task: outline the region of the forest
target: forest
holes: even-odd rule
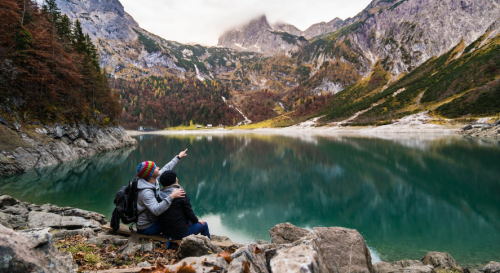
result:
[[[123,107],[120,121],[121,125],[128,129],[135,129],[141,126],[152,127],[156,129],[161,129],[183,125],[197,124],[204,125],[208,124],[230,126],[235,125],[244,118],[236,110],[225,103],[223,97],[228,100],[231,95],[228,88],[216,81],[206,81],[202,82],[194,78],[183,79],[171,76],[163,77],[154,76],[136,80],[110,79],[110,85],[118,93]]]
[[[105,72],[100,68],[97,51],[89,36],[83,33],[81,26],[78,21],[72,22],[66,15],[62,15],[54,0],[46,0],[44,7],[40,9],[34,1],[28,0],[1,0],[0,6],[0,115],[6,119],[16,119],[16,122],[63,123],[74,123],[83,122],[104,125],[116,124],[121,111],[117,95],[112,92]]]

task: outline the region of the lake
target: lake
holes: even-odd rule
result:
[[[133,177],[138,164],[145,160],[154,160],[160,167],[167,163],[184,148],[188,148],[188,157],[182,159],[175,169],[179,177],[179,182],[190,196],[194,210],[200,219],[208,221],[212,234],[229,236],[233,241],[244,243],[254,240],[270,240],[269,229],[278,223],[289,222],[299,227],[338,226],[356,229],[362,234],[371,251],[373,260],[395,261],[405,259],[419,259],[429,251],[444,251],[450,253],[461,266],[477,267],[493,260],[500,261],[500,145],[498,141],[448,137],[432,140],[423,140],[416,138],[383,139],[355,137],[324,137],[308,135],[293,137],[274,135],[237,135],[138,136],[138,147],[106,153],[93,157],[8,177],[0,177],[0,192],[30,203],[51,203],[60,206],[70,206],[98,212],[111,217],[115,193]]]

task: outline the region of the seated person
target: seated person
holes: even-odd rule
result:
[[[159,220],[161,224],[162,234],[165,236],[174,240],[179,240],[192,234],[201,234],[210,238],[209,228],[207,223],[198,219],[193,212],[188,195],[186,193],[184,198],[177,198],[173,200],[169,208],[164,213],[159,216]],[[176,173],[170,170],[162,173],[159,179],[161,185],[163,186],[159,194],[161,199],[163,199],[170,195],[174,190],[183,188],[178,183],[178,179]]]

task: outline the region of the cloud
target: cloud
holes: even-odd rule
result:
[[[246,23],[250,20],[265,13],[271,25],[278,21],[292,24],[300,29],[304,30],[312,24],[331,20],[338,17],[343,19],[354,16],[369,4],[371,0],[286,0],[199,0],[121,0],[126,12],[130,14],[139,24],[143,28],[168,40],[172,40],[184,43],[198,43],[211,46],[217,44],[218,37],[226,31]]]

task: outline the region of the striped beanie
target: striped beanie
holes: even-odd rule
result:
[[[138,177],[147,180],[151,177],[154,172],[154,171],[156,168],[156,164],[152,161],[145,161],[138,165],[137,171],[136,173]]]

